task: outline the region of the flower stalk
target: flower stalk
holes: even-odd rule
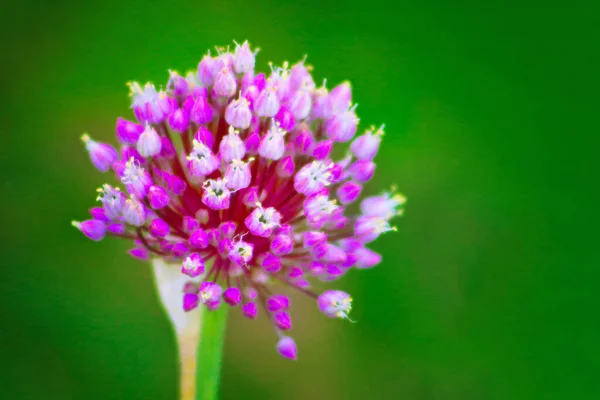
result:
[[[227,312],[225,307],[211,312],[201,307],[196,308],[189,312],[184,312],[180,306],[179,295],[182,287],[187,281],[178,270],[158,257],[152,261],[157,291],[164,309],[174,329],[178,348],[180,367],[180,400],[211,400],[216,399],[218,394],[221,362]]]
[[[196,400],[196,390],[197,361],[198,347],[200,336],[199,331],[193,330],[190,332],[177,332],[176,335],[179,356],[180,368],[179,372],[180,376],[180,400]]]
[[[196,367],[195,380],[196,395],[195,400],[210,400],[217,399],[219,389],[223,347],[228,310],[226,306],[211,312],[205,310],[201,323],[200,336],[196,342],[196,351],[194,355]]]

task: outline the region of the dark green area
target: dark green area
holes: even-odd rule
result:
[[[0,390],[2,399],[174,399],[177,388],[175,347],[169,326],[158,305],[148,267],[125,256],[126,243],[112,239],[93,244],[69,225],[72,219],[84,219],[104,178],[92,168],[78,138],[85,130],[98,139],[112,141],[116,116],[129,116],[126,81],[166,82],[167,69],[193,69],[208,48],[246,39],[261,47],[258,66],[265,70],[268,62],[296,61],[306,54],[318,80],[327,77],[331,85],[346,79],[351,80],[362,126],[385,123],[387,128],[375,178],[367,188],[374,193],[395,183],[409,199],[405,217],[395,221],[399,232],[386,235],[375,244],[385,261],[373,270],[353,273],[338,284],[354,296],[353,324],[324,318],[307,298],[295,298],[294,331],[299,347],[299,362],[282,360],[274,349],[276,338],[264,317],[250,323],[232,311],[227,333],[221,394],[226,399],[600,399],[598,208],[598,32],[600,9],[592,2],[398,2],[258,1],[181,2],[119,1],[77,2],[28,0],[4,5],[2,15],[2,144],[0,148],[1,185]]]

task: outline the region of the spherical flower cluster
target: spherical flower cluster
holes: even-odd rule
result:
[[[327,290],[318,294],[310,288],[317,281],[334,281],[353,269],[371,268],[381,261],[381,257],[366,246],[381,234],[391,230],[390,219],[401,213],[405,200],[401,195],[388,193],[362,199],[359,215],[349,215],[345,208],[359,199],[364,184],[372,178],[383,129],[370,128],[355,138],[358,122],[348,82],[329,90],[316,86],[304,61],[291,66],[272,67],[269,75],[254,72],[256,54],[245,41],[231,52],[219,48],[217,56],[205,55],[194,72],[183,76],[171,71],[165,90],[158,90],[151,84],[130,83],[133,111],[137,122],[117,118],[116,132],[121,151],[84,135],[83,140],[95,167],[102,172],[112,170],[125,189],[104,183],[97,199],[102,205],[91,209],[91,219],[72,223],[90,239],[98,241],[107,235],[132,240],[134,245],[129,254],[140,259],[160,257],[171,263],[179,263],[189,281],[182,289],[182,308],[188,311],[200,306],[213,310],[223,306],[239,307],[244,316],[254,320],[261,309],[272,322],[279,337],[276,349],[286,358],[297,359],[295,340],[285,334],[292,328],[289,297],[279,292],[278,285],[293,288],[312,297],[325,316],[347,319],[351,308],[351,295],[337,290]],[[332,158],[333,148],[346,146],[347,155],[335,162]]]

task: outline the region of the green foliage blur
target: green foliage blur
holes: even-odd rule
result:
[[[126,256],[127,242],[114,240],[92,243],[70,226],[71,219],[84,219],[95,200],[95,189],[106,179],[91,166],[79,138],[83,131],[103,141],[113,141],[116,116],[131,117],[126,81],[137,80],[166,84],[167,69],[192,70],[208,48],[248,39],[259,48],[258,69],[267,70],[267,62],[297,61],[307,54],[317,80],[327,78],[328,87],[350,79],[362,126],[387,124],[375,178],[365,190],[374,194],[395,184],[409,198],[405,216],[395,221],[399,232],[387,234],[373,246],[385,256],[382,264],[371,271],[356,271],[339,282],[339,287],[354,294],[353,324],[324,318],[308,298],[295,297],[294,334],[300,349],[297,363],[281,359],[275,350],[275,336],[265,317],[251,323],[232,311],[227,331],[222,384],[222,399],[600,399],[598,326],[599,286],[597,169],[592,164],[598,157],[598,89],[598,7],[584,3],[486,2],[326,1],[115,1],[81,2],[25,0],[2,6],[2,108],[1,182],[0,399],[176,399],[177,363],[172,332],[157,303],[148,266]]]

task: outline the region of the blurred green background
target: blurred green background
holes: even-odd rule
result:
[[[166,82],[167,69],[193,69],[208,48],[246,39],[260,48],[258,67],[265,70],[268,62],[297,61],[306,53],[317,80],[327,77],[330,84],[351,80],[362,126],[384,122],[387,128],[376,177],[367,188],[372,194],[395,184],[410,198],[405,217],[396,221],[398,232],[384,236],[373,246],[384,254],[384,262],[374,270],[352,273],[338,286],[354,294],[356,325],[324,318],[307,298],[296,298],[294,335],[300,347],[299,362],[283,361],[274,349],[275,337],[266,319],[251,323],[233,312],[227,332],[222,384],[222,399],[600,399],[598,208],[598,90],[598,7],[592,3],[502,2],[415,2],[239,1],[156,3],[152,1],[65,2],[27,0],[2,6],[2,131],[1,260],[0,397],[6,399],[175,399],[177,387],[175,349],[171,331],[157,304],[148,267],[124,255],[128,244],[114,239],[94,244],[70,226],[70,220],[84,218],[104,177],[92,168],[78,138],[84,130],[101,140],[113,141],[116,116],[131,116],[125,82],[132,80]]]

